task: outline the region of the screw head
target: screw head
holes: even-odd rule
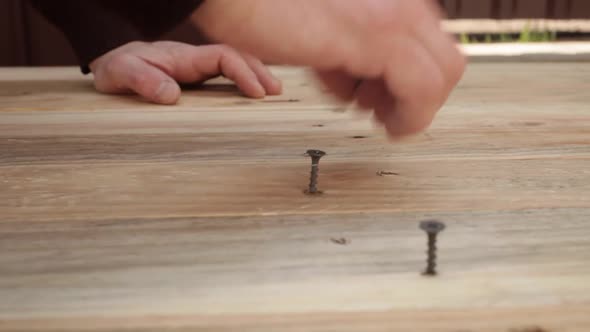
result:
[[[434,220],[425,220],[427,221],[422,221],[420,224],[420,229],[424,230],[426,233],[431,234],[436,234],[444,230],[446,226],[445,225],[444,223]]]
[[[320,158],[326,155],[327,154],[323,151],[319,150],[315,150],[311,149],[312,150],[306,150],[308,151],[304,154],[311,157],[315,157]]]

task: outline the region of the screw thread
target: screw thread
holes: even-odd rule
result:
[[[309,187],[308,193],[314,194],[318,192],[317,186],[318,182],[319,164],[319,158],[312,158],[312,162]]]
[[[435,275],[436,273],[436,262],[437,254],[436,256],[437,248],[436,243],[437,237],[436,239],[436,234],[428,234],[428,240],[427,261],[427,265],[426,269],[424,273],[428,275]]]

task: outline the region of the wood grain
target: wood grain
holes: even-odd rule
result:
[[[506,212],[348,214],[335,217],[324,215],[296,215],[276,217],[261,217],[99,220],[11,223],[1,223],[2,246],[0,286],[4,294],[0,307],[3,330],[42,330],[52,325],[57,330],[76,330],[82,327],[91,331],[175,327],[181,330],[231,330],[243,324],[250,325],[250,330],[280,330],[294,323],[293,330],[348,330],[403,331],[414,324],[424,331],[503,331],[524,326],[541,326],[550,331],[584,331],[590,325],[590,286],[587,282],[590,254],[588,211],[584,209],[536,209]],[[432,216],[448,221],[448,228],[440,239],[440,276],[434,279],[422,277],[424,235],[418,230],[415,220]],[[336,237],[348,238],[347,246],[334,244],[330,239]],[[439,317],[436,321],[425,320],[428,315]]]
[[[200,89],[189,88],[178,107],[150,106],[131,96],[107,96],[94,93],[90,82],[71,69],[0,69],[0,331],[266,331],[587,332],[590,328],[590,240],[590,93],[590,64],[473,64],[429,132],[399,142],[389,143],[369,119],[345,113],[299,69],[275,69],[285,82],[285,95],[261,100],[246,100],[222,79]],[[425,235],[417,228],[418,221],[428,218],[444,219],[448,227],[441,236],[439,250],[441,275],[433,279],[419,275],[425,264]],[[320,197],[303,195],[309,173],[309,160],[301,154],[308,148],[321,148],[329,153],[320,163]]]

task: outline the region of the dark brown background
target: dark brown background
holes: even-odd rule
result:
[[[451,18],[493,18],[500,19],[523,18],[541,18],[564,19],[590,18],[590,0],[439,0],[443,5]]]
[[[0,52],[0,66],[51,65],[67,65],[76,64],[76,60],[70,47],[67,42],[60,33],[31,8],[25,0],[0,0],[0,44],[2,48]],[[590,18],[590,0],[440,0],[451,18],[558,18],[562,19],[573,18]],[[186,22],[164,39],[196,42],[198,33]]]

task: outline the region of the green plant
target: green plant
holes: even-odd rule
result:
[[[469,37],[467,33],[461,33],[460,38],[461,45],[462,44],[469,44],[470,42],[470,41]]]
[[[511,42],[513,41],[511,35],[506,33],[502,33],[500,36],[500,42],[505,43]]]
[[[547,30],[545,40],[548,41],[556,41],[557,39],[557,31],[554,30],[552,31]]]
[[[530,22],[527,22],[520,33],[518,41],[523,43],[530,42],[548,42],[557,40],[557,31],[550,31],[549,29],[538,27],[532,27]]]
[[[531,42],[532,40],[531,35],[530,22],[527,22],[523,28],[520,34],[519,41],[524,43]]]
[[[523,28],[516,36],[510,33],[493,34],[471,35],[466,32],[459,34],[459,39],[462,44],[474,44],[482,42],[487,44],[497,42],[507,43],[514,42],[520,42],[524,43],[533,42],[547,42],[556,41],[558,37],[557,31],[548,29],[549,28],[531,24],[531,22],[527,21]]]

